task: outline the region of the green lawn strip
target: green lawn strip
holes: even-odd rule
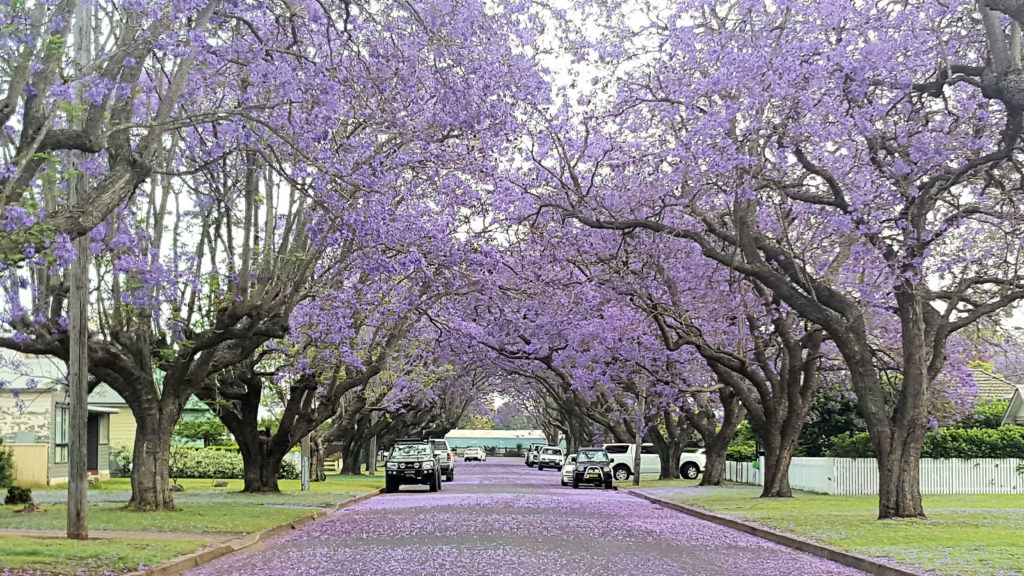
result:
[[[102,504],[90,505],[88,509],[88,522],[90,530],[107,530],[204,533],[231,532],[253,532],[288,522],[317,511],[317,507],[282,507],[243,503],[223,504],[194,504],[182,505],[179,511],[153,511],[145,512],[129,510],[120,504]],[[11,529],[27,529],[62,530],[66,527],[66,506],[62,504],[44,506],[44,513],[14,513],[17,507],[7,506],[0,508],[0,528]]]
[[[699,483],[699,479],[695,480],[679,479],[661,479],[642,477],[640,483],[639,489],[655,488],[678,487],[696,487]],[[635,488],[631,479],[627,480],[614,482],[614,485],[621,489],[628,489]]]
[[[924,496],[926,520],[911,519],[884,521],[877,520],[877,498],[873,496],[832,496],[799,492],[793,499],[759,499],[759,488],[744,488],[666,495],[669,499],[727,515],[753,521],[779,530],[806,537],[850,551],[872,556],[890,558],[897,562],[952,576],[1024,575],[1024,548],[1021,544],[1024,531],[1024,495],[982,495]]]
[[[179,481],[186,491],[174,494],[179,511],[138,512],[126,509],[123,504],[90,504],[88,514],[89,527],[93,530],[168,531],[204,533],[213,532],[253,532],[288,522],[326,507],[330,507],[350,498],[376,490],[383,485],[383,476],[328,476],[326,482],[311,482],[309,491],[301,492],[298,480],[281,480],[279,493],[241,493],[242,480],[229,480],[227,487],[213,488],[213,480],[199,479],[183,479]],[[15,529],[40,529],[63,530],[66,522],[66,506],[62,504],[43,504],[44,513],[19,514],[14,512],[19,506],[0,506],[0,528]],[[128,479],[111,479],[91,488],[100,491],[123,491],[131,489]]]
[[[47,573],[98,574],[133,571],[142,566],[152,566],[194,551],[208,544],[205,540],[134,539],[121,538],[113,539],[95,538],[85,541],[69,540],[61,538],[41,538],[7,535],[0,535],[0,565],[18,570],[29,570]]]

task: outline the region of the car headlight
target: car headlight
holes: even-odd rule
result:
[[[386,468],[389,469],[393,470],[398,469],[398,463],[390,462],[386,463]]]
[[[427,462],[423,462],[422,467],[425,469],[429,469],[434,467],[434,462],[432,461],[425,461]]]

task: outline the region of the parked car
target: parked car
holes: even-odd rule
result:
[[[432,493],[441,489],[441,475],[440,464],[434,452],[431,442],[419,440],[400,440],[392,449],[388,455],[385,464],[386,473],[385,486],[385,493],[392,493],[397,491],[402,484],[426,484]]]
[[[531,444],[526,453],[525,462],[526,466],[533,467],[536,463],[536,459],[539,453],[540,449],[546,446],[546,444],[538,443]]]
[[[601,447],[580,448],[576,456],[576,462],[572,477],[571,484],[574,489],[578,488],[580,484],[587,484],[598,485],[605,489],[613,488],[611,461],[609,454]]]
[[[433,448],[434,454],[437,456],[440,463],[440,469],[445,481],[452,481],[454,478],[455,458],[448,442],[444,439],[438,439],[428,439]]]
[[[537,458],[537,466],[538,470],[542,470],[546,468],[561,468],[564,458],[564,452],[561,447],[553,446],[547,446],[540,449]]]
[[[571,484],[577,461],[577,454],[570,454],[565,457],[565,460],[561,468],[561,486],[567,486]]]
[[[612,468],[615,480],[626,480],[632,477],[633,473],[635,449],[634,444],[624,443],[615,443],[603,445],[612,459]],[[696,479],[705,467],[706,460],[703,448],[695,452],[684,452],[681,457],[679,466],[680,476],[687,479]],[[652,444],[646,443],[641,445],[641,454],[640,475],[659,475],[661,470],[661,463],[659,454]]]
[[[487,456],[486,452],[483,447],[468,447],[464,452],[463,457],[465,462],[472,461],[486,461]]]

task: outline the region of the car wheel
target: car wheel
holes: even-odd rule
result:
[[[445,479],[447,481],[453,481],[454,477],[454,469],[452,469],[446,474]]]
[[[540,471],[544,470],[544,466],[543,466],[539,464],[537,466],[537,470]]]
[[[392,493],[397,491],[398,487],[394,481],[390,478],[387,478],[386,480],[384,493]]]
[[[611,480],[610,479],[606,479],[603,485],[604,490],[605,489],[611,489],[613,488],[613,484]]]
[[[440,478],[436,473],[431,479],[428,484],[430,492],[437,492],[440,488]]]
[[[700,472],[699,466],[695,463],[691,462],[686,462],[681,466],[680,473],[683,478],[692,480],[697,478]]]
[[[561,479],[561,486],[568,486],[568,484],[564,479]]]
[[[572,482],[572,488],[574,489],[578,489],[579,487],[579,483],[576,477],[574,475]]]
[[[628,467],[624,465],[620,465],[615,467],[613,473],[614,479],[620,481],[629,479],[632,476]]]

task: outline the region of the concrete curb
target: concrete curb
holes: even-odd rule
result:
[[[926,576],[925,574],[885,563],[874,559],[798,538],[792,535],[710,512],[691,506],[665,500],[629,489],[628,493],[663,507],[667,508],[770,541],[796,550],[815,555],[876,576]]]
[[[368,493],[345,500],[326,512],[318,511],[283,524],[250,534],[189,554],[173,559],[161,564],[139,571],[129,573],[123,576],[175,576],[229,554],[242,551],[261,543],[269,539],[329,515],[382,493],[382,488]]]

